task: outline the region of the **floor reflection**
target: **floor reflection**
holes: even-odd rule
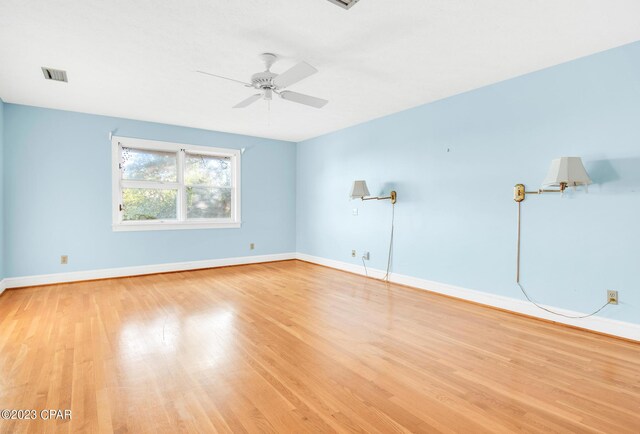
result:
[[[217,366],[230,357],[233,339],[235,314],[232,310],[216,308],[206,312],[200,312],[195,315],[185,315],[174,312],[158,313],[150,320],[129,322],[122,326],[118,342],[118,358],[123,365],[123,372],[139,377],[141,373],[143,377],[149,361],[157,365],[161,360],[169,366],[177,363],[184,368],[199,370]]]

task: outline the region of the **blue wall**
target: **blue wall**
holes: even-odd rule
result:
[[[581,156],[594,182],[587,194],[570,192],[564,195],[529,196],[523,203],[522,282],[538,302],[582,312],[590,312],[604,303],[606,288],[620,291],[621,305],[606,308],[601,315],[640,324],[640,288],[638,276],[640,254],[640,42],[432,103],[297,144],[297,250],[303,253],[359,264],[350,254],[352,249],[371,251],[370,267],[385,269],[391,207],[389,202],[349,202],[348,195],[353,179],[366,179],[372,194],[398,190],[393,272],[521,299],[515,280],[516,206],[511,197],[514,184],[521,182],[533,189],[538,189],[552,159],[561,156]],[[352,216],[352,208],[359,208],[359,216]]]
[[[4,190],[3,183],[4,173],[3,154],[4,148],[3,144],[4,132],[4,102],[0,98],[0,280],[4,279],[4,263],[5,259],[4,246]]]
[[[5,277],[24,276],[73,271],[290,252],[295,250],[295,143],[115,118],[9,104],[5,104],[4,109],[5,231]],[[111,226],[111,145],[107,135],[113,129],[117,135],[218,147],[246,148],[242,161],[242,229],[218,229],[134,232],[113,232]],[[61,254],[69,255],[69,265],[59,265]],[[256,250],[249,250],[249,243],[256,243]]]

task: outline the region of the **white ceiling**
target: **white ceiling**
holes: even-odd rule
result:
[[[640,0],[363,0],[347,11],[325,0],[73,0],[1,0],[0,5],[0,97],[7,102],[138,119],[294,141],[306,139],[398,111],[631,42],[640,40]],[[325,108],[319,110],[278,99],[272,102],[270,114],[263,100],[246,109],[230,108],[253,92],[241,85],[197,74],[199,69],[248,81],[251,74],[263,69],[257,54],[272,51],[283,58],[271,69],[278,74],[303,59],[321,71],[289,89],[331,100]],[[69,84],[45,81],[40,69],[41,65],[68,70]]]

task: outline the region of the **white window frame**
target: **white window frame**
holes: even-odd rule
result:
[[[220,148],[124,137],[112,136],[112,227],[113,231],[137,231],[191,229],[226,228],[241,228],[241,190],[240,186],[241,176],[240,168],[241,152],[235,149]],[[158,182],[151,184],[158,188],[177,189],[177,219],[133,221],[123,221],[123,212],[120,207],[122,203],[122,184],[121,153],[123,147],[137,149],[169,152],[176,153],[177,159],[177,182]],[[232,201],[231,218],[207,219],[193,219],[187,220],[186,186],[184,180],[185,155],[189,153],[229,158],[232,166],[232,177],[231,195]],[[124,181],[128,187],[135,187],[138,181]],[[139,187],[150,187],[150,181],[141,181]]]

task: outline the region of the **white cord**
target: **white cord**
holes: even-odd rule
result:
[[[388,257],[386,272],[386,273],[382,280],[389,281],[390,275],[389,277],[392,258],[392,251],[394,235],[394,231],[395,209],[395,204],[392,204],[392,210],[391,229],[389,246]]]
[[[521,291],[529,302],[530,302],[540,309],[555,315],[575,319],[586,318],[592,316],[596,314],[606,307],[611,302],[607,301],[605,304],[595,311],[587,315],[575,316],[568,315],[553,311],[540,305],[533,300],[528,294],[520,282],[520,255],[521,225],[521,202],[518,202],[517,234],[517,249],[516,282]]]
[[[540,305],[531,299],[520,282],[516,282],[522,292],[528,300],[537,307],[552,314],[568,318],[576,319],[585,318],[592,316],[596,314],[606,307],[610,302],[608,301],[602,306],[598,309],[592,313],[586,315],[578,316],[574,316],[568,315],[553,311]]]
[[[363,256],[361,257],[365,271],[365,276],[369,278],[368,273],[365,261],[365,257]]]
[[[387,264],[385,276],[381,279],[375,279],[384,281],[389,282],[390,274],[390,269],[392,261],[392,251],[394,236],[395,207],[395,204],[392,204],[392,210],[391,229],[389,247]],[[367,267],[365,261],[365,256],[362,256],[361,258],[365,271],[365,276],[369,278]]]

